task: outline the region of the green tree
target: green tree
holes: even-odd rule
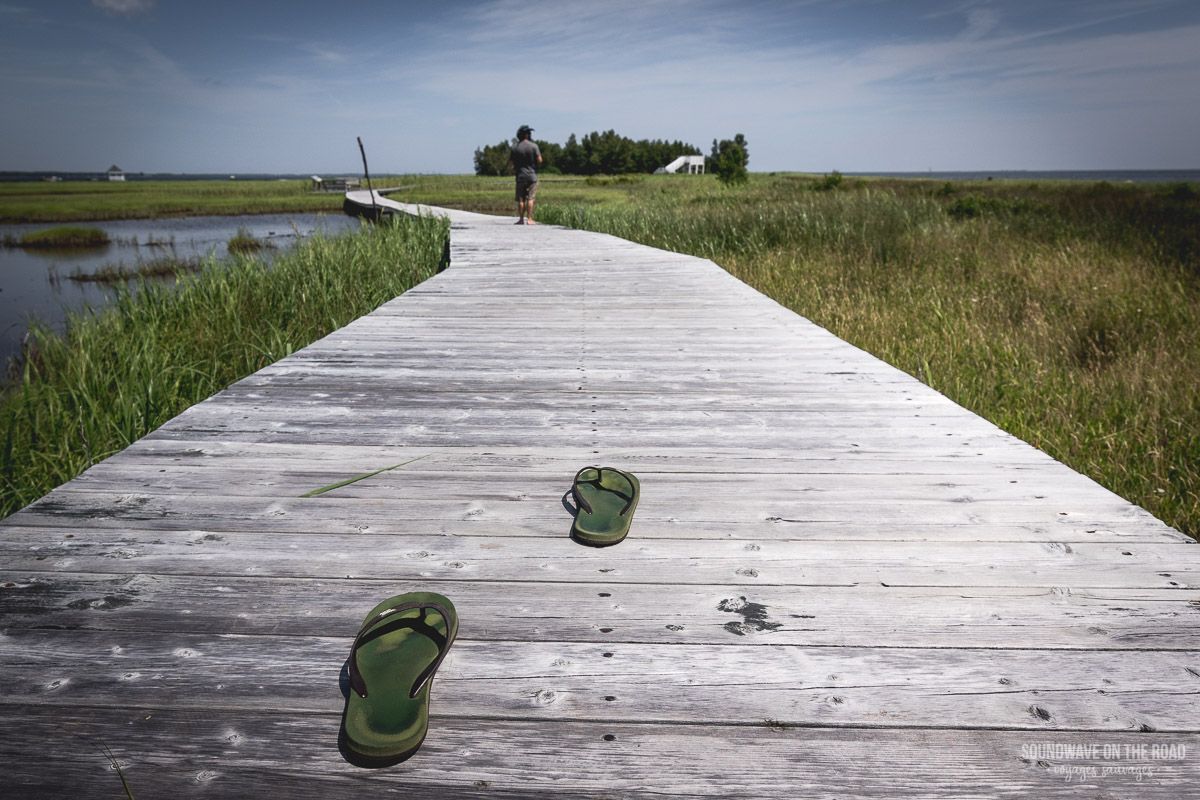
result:
[[[742,133],[736,133],[733,141],[734,144],[741,148],[743,154],[742,163],[742,167],[748,167],[749,154],[747,141]]]
[[[583,166],[586,161],[586,157],[574,133],[571,133],[563,149],[562,156],[559,166],[563,174],[583,174]]]
[[[633,141],[618,135],[611,129],[601,134],[596,141],[593,155],[599,172],[608,175],[626,174],[634,171],[633,148]]]
[[[746,138],[738,132],[732,140],[713,141],[712,153],[708,161],[708,169],[716,174],[719,180],[726,185],[733,185],[743,183],[748,180],[748,152]]]
[[[533,140],[538,147],[543,159],[543,161],[538,171],[548,174],[563,174],[562,164],[564,148],[558,144],[540,140]]]
[[[510,176],[514,174],[513,169],[509,162],[511,146],[508,142],[503,141],[496,145],[485,146],[475,150],[474,159],[475,174],[481,176]]]

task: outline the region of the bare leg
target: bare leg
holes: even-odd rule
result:
[[[522,201],[517,201],[518,206],[519,216],[518,221],[514,224],[524,224],[525,220],[525,203]]]
[[[526,214],[527,220],[526,224],[531,225],[535,225],[540,224],[534,221],[532,216],[533,212],[534,201],[532,198],[526,202],[527,209]]]

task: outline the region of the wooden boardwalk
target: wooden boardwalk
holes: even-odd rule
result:
[[[366,317],[218,394],[0,525],[1,770],[14,797],[120,797],[120,781],[94,743],[102,740],[120,762],[136,797],[402,797],[1085,798],[1200,798],[1200,548],[1138,508],[745,286],[711,263],[592,234],[452,211],[451,268]],[[431,733],[417,756],[396,767],[370,771],[347,764],[337,748],[347,650],[362,617],[380,598],[422,588],[449,595],[461,613],[461,634],[434,683]],[[605,550],[572,543],[567,495],[575,470],[594,463],[635,471],[644,490],[628,540]],[[313,498],[300,497],[315,488],[420,457],[410,464]]]

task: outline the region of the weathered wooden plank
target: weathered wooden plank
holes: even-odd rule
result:
[[[300,464],[366,457],[386,461],[402,454],[432,458],[432,463],[471,470],[482,468],[486,461],[497,469],[519,474],[539,464],[551,464],[572,475],[580,458],[593,462],[597,455],[635,469],[682,473],[811,474],[961,474],[994,475],[1009,470],[1023,471],[1030,478],[1030,468],[1068,486],[1097,485],[1042,453],[1008,439],[989,439],[995,446],[966,449],[962,441],[951,436],[935,437],[918,453],[904,447],[911,435],[895,431],[894,438],[868,434],[853,441],[828,440],[801,451],[770,447],[714,446],[710,448],[663,448],[648,446],[609,446],[598,454],[586,444],[577,443],[540,447],[472,445],[424,446],[356,444],[330,445],[300,442],[252,442],[198,435],[189,440],[181,436],[144,438],[122,454],[122,459],[141,463],[143,451],[153,458],[162,453],[176,459],[199,461],[228,451],[244,459],[265,460],[273,454],[282,454]]]
[[[1064,731],[1019,731],[790,728],[769,720],[743,727],[668,726],[576,721],[481,721],[441,718],[435,707],[430,733],[418,755],[398,767],[366,771],[347,764],[338,751],[339,714],[272,715],[246,711],[7,708],[7,723],[23,735],[0,737],[7,784],[26,798],[115,797],[122,792],[119,778],[97,746],[100,740],[113,752],[137,797],[321,798],[399,792],[410,798],[518,798],[705,797],[746,799],[802,796],[816,800],[843,800],[848,797],[992,799],[1000,792],[1013,797],[1189,799],[1200,782],[1200,736],[1189,734],[1117,734]]]
[[[1164,527],[1140,515],[1131,516],[1118,497],[1101,506],[1098,493],[1084,485],[1073,492],[1059,491],[1051,502],[1041,481],[1024,479],[990,485],[961,477],[955,482],[908,476],[777,476],[773,481],[759,476],[709,476],[697,473],[676,476],[643,472],[643,481],[654,481],[639,510],[637,534],[640,538],[728,538],[773,540],[791,538],[1027,540],[1069,542],[1163,537]],[[570,477],[526,474],[519,482],[509,474],[476,473],[471,480],[444,472],[406,472],[404,467],[335,489],[317,498],[301,498],[303,494],[388,466],[384,461],[344,470],[312,470],[272,474],[271,469],[198,468],[174,465],[150,471],[134,468],[99,468],[30,508],[30,516],[49,516],[51,524],[65,516],[96,517],[128,523],[171,516],[189,528],[265,529],[257,519],[268,513],[267,530],[291,511],[317,519],[333,500],[336,517],[361,513],[350,501],[369,501],[369,518],[358,516],[354,530],[375,527],[375,519],[430,521],[445,533],[481,534],[453,523],[457,520],[501,525],[503,532],[537,536],[558,535],[567,509],[563,504]],[[835,519],[844,503],[873,511],[874,522],[841,523],[831,532],[821,522]],[[227,492],[222,505],[197,504],[193,496]],[[922,519],[912,520],[887,508],[925,509]],[[248,499],[276,500],[269,509]],[[1073,513],[1092,500],[1088,515]]]
[[[1183,589],[1200,586],[1200,559],[1188,557],[1176,543],[1141,542],[1136,548],[1121,543],[903,542],[677,540],[628,540],[619,547],[599,549],[580,546],[569,539],[570,517],[565,515],[556,538],[427,535],[416,526],[392,525],[390,533],[362,532],[355,535],[156,530],[151,536],[131,536],[123,529],[83,529],[48,537],[44,528],[9,528],[0,547],[0,555],[11,570],[120,573],[169,573],[193,575],[395,579],[407,582],[479,580],[483,581],[596,582],[655,584],[790,586],[847,586],[866,583],[893,586],[973,586]]]
[[[960,407],[926,397],[916,397],[904,391],[881,396],[877,391],[857,391],[834,397],[813,393],[780,394],[733,392],[712,392],[701,395],[675,395],[660,393],[627,392],[598,394],[586,392],[518,391],[477,391],[466,397],[442,391],[397,388],[386,396],[364,389],[338,387],[336,396],[327,388],[307,386],[255,386],[236,384],[222,394],[222,404],[242,408],[277,404],[287,408],[336,404],[368,408],[377,407],[396,408],[401,405],[408,409],[434,412],[444,409],[448,402],[460,403],[473,410],[496,409],[513,412],[537,410],[562,414],[581,413],[627,413],[631,411],[718,412],[757,412],[796,415],[798,425],[837,416],[856,420],[899,415],[950,418],[968,418],[973,416]]]
[[[1095,483],[1035,449],[1029,447],[977,450],[934,443],[917,453],[895,446],[882,445],[873,449],[829,445],[798,452],[766,448],[609,448],[599,453],[577,447],[511,448],[457,447],[429,449],[371,445],[347,445],[329,446],[304,443],[246,442],[213,438],[181,439],[143,438],[122,452],[120,460],[102,462],[102,469],[123,461],[150,466],[162,461],[222,464],[286,462],[302,468],[333,463],[344,464],[352,471],[366,464],[397,463],[422,456],[423,460],[407,467],[410,472],[426,469],[431,462],[439,468],[451,465],[456,473],[532,471],[574,474],[582,454],[586,461],[619,464],[632,471],[771,475],[782,474],[880,474],[993,475],[1012,479],[1036,473],[1067,487]]]
[[[175,426],[237,425],[247,427],[270,420],[293,427],[315,426],[329,420],[353,432],[364,428],[383,427],[399,429],[415,426],[433,428],[454,426],[463,434],[483,434],[496,429],[556,427],[565,430],[598,427],[633,436],[652,432],[716,428],[708,438],[723,439],[743,431],[758,432],[760,436],[805,437],[863,434],[869,436],[882,432],[913,435],[932,429],[955,431],[958,436],[1004,437],[1003,433],[977,419],[961,425],[957,417],[890,411],[844,413],[846,412],[751,409],[735,410],[670,408],[644,411],[632,408],[607,408],[578,403],[572,408],[500,408],[464,403],[457,407],[398,408],[376,399],[360,402],[351,397],[339,398],[339,402],[319,399],[312,401],[279,396],[235,398],[217,408],[196,408],[182,414]]]
[[[66,535],[83,521],[91,529],[120,531],[132,536],[159,530],[183,531],[335,534],[396,533],[467,537],[513,537],[556,538],[565,534],[563,519],[524,515],[527,509],[504,506],[466,506],[449,513],[445,508],[371,500],[338,499],[334,494],[320,496],[320,505],[293,504],[291,499],[249,503],[243,498],[209,499],[171,499],[165,503],[144,494],[121,495],[98,503],[60,489],[47,500],[30,507],[13,528],[47,528]],[[882,523],[868,520],[786,520],[774,518],[750,521],[690,520],[681,525],[677,519],[637,517],[635,539],[719,539],[752,543],[764,541],[892,541],[1041,542],[1073,546],[1085,542],[1121,542],[1133,554],[1130,544],[1178,540],[1163,535],[1163,525],[1156,520],[1097,521],[1066,518],[1061,523],[1019,522],[929,523],[904,519]]]
[[[607,408],[659,410],[672,407],[699,408],[729,411],[766,410],[852,414],[885,411],[895,411],[967,418],[975,416],[942,397],[913,391],[907,387],[881,394],[874,386],[847,387],[837,396],[832,397],[815,391],[807,383],[802,390],[749,392],[732,389],[722,391],[715,387],[704,394],[670,393],[659,391],[630,391],[597,393],[545,390],[511,391],[475,391],[466,396],[447,397],[448,392],[396,386],[387,398],[363,389],[337,386],[339,402],[342,394],[350,401],[385,403],[434,407],[443,406],[449,401],[500,407],[520,406],[574,409],[583,405]],[[222,394],[223,402],[247,403],[258,399],[277,398],[293,401],[303,398],[315,401],[335,399],[330,392],[298,385],[281,384],[261,387],[239,381]],[[337,359],[321,359],[320,365],[336,364]],[[443,358],[452,359],[454,354],[446,354]]]
[[[907,532],[948,525],[1036,525],[1046,528],[1045,539],[1054,539],[1058,532],[1137,528],[1165,533],[1165,526],[1144,511],[1098,489],[1089,494],[1086,485],[1057,497],[1041,481],[1011,478],[1005,489],[987,489],[964,478],[920,492],[921,483],[896,476],[877,477],[878,491],[837,487],[837,475],[826,481],[815,475],[777,483],[774,491],[735,491],[754,476],[703,481],[697,472],[678,475],[644,472],[647,482],[635,523],[651,539],[662,525],[673,529],[672,536],[689,536],[689,525],[716,523],[727,529],[725,536],[743,538],[821,538],[820,525],[858,521],[859,528],[875,525],[877,539],[897,538],[886,529],[892,524]],[[412,463],[310,498],[301,495],[389,466],[378,461],[345,473],[323,473],[281,491],[260,492],[249,489],[218,498],[204,493],[204,482],[165,486],[170,467],[147,472],[153,491],[82,490],[64,486],[29,506],[21,519],[45,518],[123,521],[156,520],[167,527],[218,525],[237,531],[238,519],[250,524],[260,517],[364,515],[407,520],[495,522],[544,521],[543,533],[557,534],[559,524],[573,516],[569,475],[545,477],[476,474],[438,484],[406,470]],[[1178,554],[1183,559],[1194,557],[1189,549]]]
[[[159,495],[194,493],[245,496],[294,497],[381,469],[396,468],[331,491],[336,497],[399,500],[428,504],[491,503],[536,503],[560,515],[562,494],[568,490],[575,470],[552,473],[531,470],[482,472],[464,475],[434,454],[407,464],[390,459],[343,466],[339,469],[297,468],[286,462],[260,462],[244,466],[221,465],[165,464],[153,470],[125,459],[94,467],[73,483],[72,490],[123,493],[152,490]],[[955,503],[992,502],[1043,507],[1050,517],[1062,507],[1098,501],[1105,495],[1089,482],[1057,487],[1051,502],[1046,476],[1030,469],[1020,477],[997,483],[994,475],[931,475],[834,474],[718,475],[694,472],[675,474],[655,470],[640,472],[646,506],[639,506],[651,516],[697,519],[758,520],[774,516],[781,503],[804,507],[814,502],[859,502],[868,495],[875,501],[916,500],[942,500]],[[1123,510],[1125,501],[1112,494],[1103,506]]]
[[[889,727],[940,727],[1041,730],[1199,732],[1200,652],[933,649],[767,647],[602,643],[471,641],[472,619],[460,618],[460,637],[440,669],[437,682],[438,712],[451,717],[682,724],[699,717],[711,726],[760,724],[765,718],[796,726],[868,726],[885,719]],[[0,640],[0,657],[7,666],[0,704],[282,711],[291,713],[340,712],[350,688],[344,665],[356,625],[340,638],[177,633],[10,630]]]
[[[477,582],[468,580],[440,584],[470,625],[462,635],[476,640],[630,643],[873,647],[1200,650],[1200,590],[1094,589],[975,587],[780,587],[745,584],[713,587],[680,585],[600,583]],[[7,629],[32,628],[175,632],[184,620],[191,633],[342,636],[361,622],[363,598],[388,596],[406,588],[395,581],[242,577],[195,577],[175,575],[28,572],[0,571],[0,609]]]
[[[679,370],[670,374],[627,370],[583,369],[564,364],[560,369],[532,370],[498,367],[470,372],[454,369],[397,369],[366,363],[356,364],[332,362],[290,363],[265,369],[241,381],[241,386],[277,386],[285,384],[306,388],[310,385],[385,390],[390,387],[399,390],[426,389],[449,392],[511,391],[626,391],[671,394],[716,391],[734,391],[738,380],[761,379],[761,375],[740,374],[690,373]],[[779,388],[783,391],[833,393],[858,387],[907,385],[904,380],[894,376],[830,371],[824,374],[792,375],[779,379]]]
[[[630,413],[614,425],[571,417],[557,418],[552,413],[511,415],[499,413],[476,413],[466,409],[430,416],[402,411],[374,413],[332,409],[323,415],[319,409],[291,419],[208,408],[183,412],[172,424],[150,434],[156,438],[196,438],[199,434],[251,440],[300,441],[333,445],[389,445],[418,447],[459,446],[494,447],[561,447],[579,444],[615,448],[669,446],[673,442],[705,438],[716,447],[755,446],[802,451],[812,447],[840,446],[866,448],[883,446],[916,448],[935,437],[944,437],[940,444],[981,449],[1010,447],[1018,450],[1022,446],[1005,433],[980,427],[967,431],[935,419],[914,420],[904,425],[859,426],[850,421],[807,428],[775,423],[780,420],[752,415],[726,415],[722,421],[702,413],[673,425],[656,426],[651,419]]]
[[[122,468],[124,464],[145,467],[149,472],[184,464],[237,468],[256,466],[268,471],[337,469],[354,476],[369,466],[385,466],[421,458],[403,469],[411,473],[433,469],[467,477],[481,472],[574,474],[581,463],[614,464],[635,472],[673,473],[680,476],[708,473],[728,475],[934,475],[956,480],[987,475],[999,481],[1045,480],[1057,487],[1072,488],[1096,483],[1032,448],[970,449],[957,445],[931,445],[916,453],[889,443],[873,448],[826,445],[799,452],[752,448],[605,448],[597,453],[594,448],[568,447],[522,448],[461,447],[435,448],[371,445],[317,445],[301,442],[246,442],[233,439],[144,438],[122,452],[120,459],[102,462],[84,475]]]

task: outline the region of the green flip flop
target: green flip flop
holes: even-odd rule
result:
[[[572,488],[577,513],[572,530],[572,536],[580,542],[595,546],[605,546],[617,544],[625,538],[629,530],[631,519],[640,495],[640,483],[634,475],[611,467],[585,467],[576,474]]]
[[[392,597],[379,604],[368,614],[353,643],[348,662],[351,690],[343,717],[344,743],[351,761],[362,766],[387,766],[407,759],[419,749],[427,733],[429,697],[432,679],[457,634],[458,618],[452,603],[442,595],[429,592],[415,592]]]

